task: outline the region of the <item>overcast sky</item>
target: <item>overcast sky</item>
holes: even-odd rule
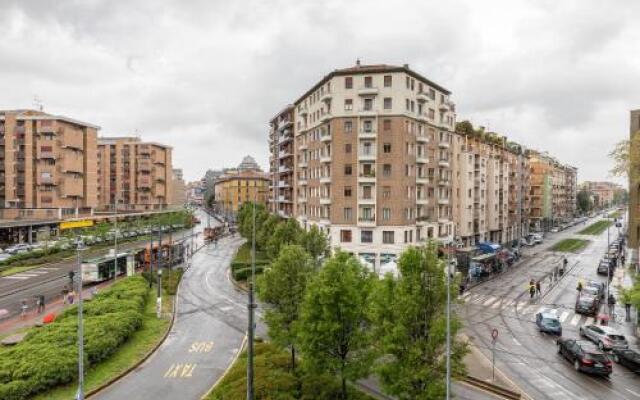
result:
[[[359,57],[363,63],[405,64],[452,91],[460,120],[468,119],[528,146],[546,150],[564,162],[579,167],[579,181],[607,179],[611,164],[606,153],[629,132],[629,109],[640,108],[640,2],[632,0],[611,2],[595,1],[369,1],[200,1],[0,0],[0,109],[33,108],[35,95],[44,103],[44,110],[101,125],[103,136],[140,134],[144,139],[162,142],[174,147],[174,167],[183,168],[187,180],[199,179],[207,169],[237,165],[246,153],[268,168],[268,119],[333,69],[352,66]]]

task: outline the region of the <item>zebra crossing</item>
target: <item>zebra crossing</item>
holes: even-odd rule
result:
[[[480,306],[486,309],[497,310],[511,310],[516,311],[518,315],[534,323],[536,314],[544,310],[554,310],[553,306],[549,305],[533,304],[528,301],[518,301],[497,296],[477,294],[466,292],[458,298],[466,304]],[[555,310],[559,321],[564,325],[577,326],[595,324],[595,320],[593,317],[577,314],[572,310]]]
[[[23,272],[1,277],[0,280],[26,280],[35,277],[47,274],[53,271],[59,270],[59,268],[53,267],[40,267],[42,268],[33,269]]]

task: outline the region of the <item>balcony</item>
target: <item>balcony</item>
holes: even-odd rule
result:
[[[448,205],[450,201],[450,198],[448,197],[438,197],[438,204],[441,205]]]
[[[40,159],[54,159],[56,158],[54,153],[52,152],[54,151],[40,151],[39,156]]]
[[[285,150],[286,151],[279,152],[278,157],[280,159],[285,158],[292,155],[289,151]]]
[[[297,199],[298,203],[305,203],[307,202],[307,198],[305,197],[298,197]]]
[[[321,142],[330,142],[332,138],[332,134],[329,132],[325,132],[323,131],[320,137]]]
[[[359,216],[358,219],[358,225],[363,226],[375,226],[376,222],[375,219],[375,215],[370,215],[368,216]]]
[[[307,168],[308,164],[307,161],[303,161],[305,160],[298,162],[298,167],[303,168]]]
[[[279,165],[278,172],[281,173],[286,173],[291,172],[291,168],[289,166],[285,165],[281,165],[280,167]]]
[[[300,107],[299,115],[300,114],[302,116],[308,115],[308,107],[305,105],[304,105]]]
[[[374,129],[367,131],[361,129],[358,134],[358,137],[361,139],[375,139],[377,135],[376,132],[376,130]]]
[[[147,160],[143,161],[138,162],[138,170],[141,171],[150,172],[152,168],[151,163]]]
[[[38,125],[38,133],[55,133],[55,128],[53,124],[45,125],[41,122],[39,127]]]
[[[280,134],[278,138],[278,142],[279,144],[283,144],[293,140],[293,137],[289,134]]]
[[[416,183],[419,184],[430,184],[432,180],[429,176],[417,176],[416,179]]]
[[[293,125],[293,122],[289,120],[285,120],[287,121],[281,121],[278,126],[278,130],[282,130],[281,131]]]
[[[428,102],[430,99],[429,94],[425,92],[419,92],[417,95],[417,101],[420,102]]]
[[[434,219],[432,215],[427,215],[421,215],[416,218],[416,221],[417,225],[423,225],[434,222]]]
[[[320,98],[320,101],[325,102],[330,102],[332,98],[332,96],[331,92],[327,91],[328,92],[323,93]]]
[[[321,154],[320,159],[319,159],[321,163],[330,163],[332,161],[331,156],[330,154]]]
[[[321,122],[324,123],[329,122],[332,117],[332,114],[329,112],[327,112],[322,115],[321,116]]]
[[[445,216],[439,216],[437,220],[439,224],[446,224],[450,222],[449,218]],[[447,234],[443,235],[446,236],[446,235]]]
[[[450,148],[450,143],[448,141],[440,140],[438,144],[439,148],[446,149]]]
[[[299,144],[298,148],[301,150],[307,150],[308,148],[308,144],[305,142],[303,142]]]
[[[364,117],[369,116],[375,116],[376,114],[376,110],[372,108],[360,108],[358,111],[359,115]]]
[[[429,140],[428,136],[424,134],[420,135],[419,133],[417,136],[416,134],[416,141],[418,142],[427,143]]]
[[[428,203],[428,198],[425,196],[421,197],[417,197],[416,200],[416,204],[425,205],[429,204]]]
[[[442,179],[442,178],[438,180],[438,185],[441,186],[449,186],[450,182],[449,179]]]
[[[376,182],[375,173],[372,171],[368,173],[360,173],[358,178],[358,182],[361,183],[374,183]]]
[[[303,186],[307,186],[308,182],[306,179],[299,179],[298,181],[298,185]]]
[[[450,166],[449,160],[447,159],[439,159],[438,162],[438,166],[444,168],[449,168]]]
[[[54,181],[53,177],[49,176],[50,177],[42,177],[42,176],[38,178],[38,184],[41,185],[54,185]]]
[[[286,188],[290,187],[290,182],[285,180],[282,180],[278,182],[278,187],[281,188]]]
[[[420,163],[423,164],[428,163],[428,159],[426,155],[427,154],[419,154],[417,155],[416,156],[416,163]]]
[[[377,202],[376,201],[375,197],[371,196],[367,197],[359,197],[358,199],[358,203],[364,205],[373,205]]]
[[[329,197],[320,197],[320,199],[319,201],[321,205],[330,205],[331,203],[331,198]]]
[[[378,94],[379,90],[377,87],[360,87],[358,90],[358,95],[363,96],[369,96],[374,95],[374,96]]]
[[[329,184],[331,183],[331,176],[321,176],[319,179],[319,181],[320,183]]]
[[[376,159],[376,152],[375,150],[371,150],[367,151],[361,149],[358,155],[359,161],[375,161]]]

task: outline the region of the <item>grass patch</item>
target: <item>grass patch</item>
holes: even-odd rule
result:
[[[0,270],[0,277],[7,276],[27,271],[31,269],[37,268],[41,266],[39,265],[32,265],[28,266],[16,266],[10,267],[6,269]]]
[[[568,238],[570,239],[565,239],[555,244],[550,250],[556,251],[567,252],[577,252],[585,247],[589,242],[588,240],[580,239]]]
[[[240,247],[231,263],[231,271],[234,279],[239,282],[246,281],[247,277],[251,274],[251,242],[245,242]],[[270,265],[270,261],[265,251],[256,250],[256,274],[260,274],[265,266]]]
[[[289,400],[299,399],[310,400],[332,400],[340,398],[340,385],[337,379],[330,376],[304,375],[299,367],[294,374],[289,369],[290,353],[281,349],[271,343],[256,343],[254,364],[255,370],[254,380],[256,400],[278,399]],[[224,378],[205,399],[210,400],[244,400],[246,396],[246,377],[247,361],[246,352],[243,352]],[[349,398],[355,400],[372,400],[370,396],[350,386]]]
[[[156,295],[156,289],[152,288],[148,293],[141,328],[134,333],[112,356],[88,370],[85,379],[85,391],[89,391],[98,387],[129,368],[148,353],[158,342],[166,332],[171,321],[165,319],[157,319],[155,307]],[[73,383],[55,388],[33,398],[39,400],[68,400],[76,397],[77,381]],[[165,304],[171,302],[172,298],[167,298]]]
[[[579,234],[588,235],[598,235],[605,231],[613,222],[609,220],[601,220],[590,225],[584,229],[579,232]]]
[[[622,215],[621,211],[615,211],[609,214],[608,213],[608,218],[620,218]]]

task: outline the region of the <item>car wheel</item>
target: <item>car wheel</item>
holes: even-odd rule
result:
[[[575,360],[574,363],[574,368],[576,371],[580,371],[580,364],[578,360]]]
[[[600,341],[598,344],[598,348],[602,351],[604,351],[604,347],[603,342]]]
[[[618,355],[614,354],[612,357],[614,362],[619,363],[620,363],[620,359],[619,359]]]
[[[562,349],[561,344],[557,344],[557,350],[558,354],[561,354],[562,353]]]

